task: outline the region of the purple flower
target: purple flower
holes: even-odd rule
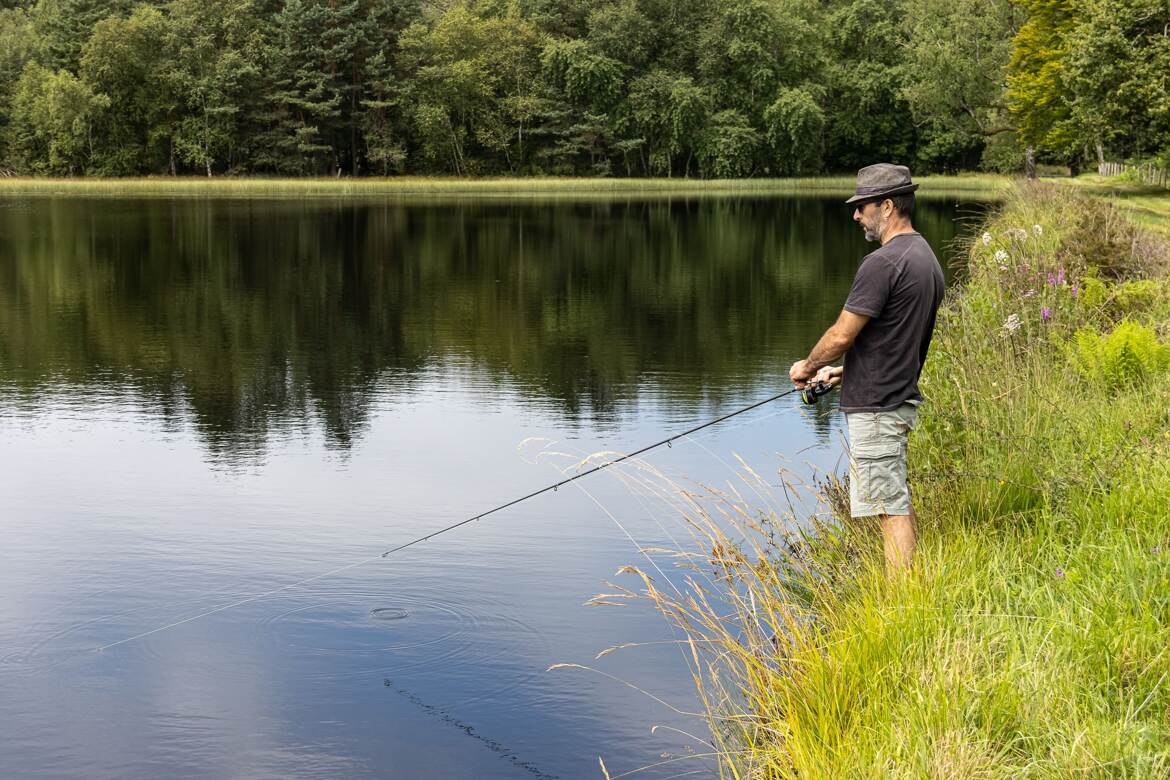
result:
[[[1041,310],[1041,314],[1042,320],[1046,322],[1051,319],[1052,313],[1050,307],[1044,306]]]
[[[1062,577],[1064,576],[1064,572],[1061,567],[1057,567],[1055,570],[1055,576],[1058,577]]]
[[[1071,290],[1071,294],[1074,299],[1078,296],[1080,289],[1079,284],[1073,283]]]
[[[1047,285],[1053,286],[1057,284],[1057,280],[1055,275],[1051,273],[1048,273],[1047,278]]]
[[[1066,280],[1065,269],[1059,268],[1057,276],[1057,284],[1063,286]]]

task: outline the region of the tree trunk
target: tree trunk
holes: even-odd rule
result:
[[[1098,163],[1099,173],[1103,172],[1101,169],[1105,166],[1105,160],[1102,143],[1098,138],[1095,142]]]
[[[211,156],[206,154],[205,159],[206,173],[208,178],[212,177]]]
[[[174,145],[174,140],[172,135],[169,140],[169,172],[172,177],[176,176],[176,167]]]
[[[1027,179],[1032,180],[1036,180],[1036,173],[1035,150],[1033,146],[1029,145],[1026,149],[1025,156],[1025,174]]]
[[[356,178],[358,174],[357,131],[356,127],[358,114],[356,97],[357,93],[356,84],[355,89],[351,91],[350,141],[351,161],[351,175]]]

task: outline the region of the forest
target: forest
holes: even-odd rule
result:
[[[0,174],[68,176],[200,175],[307,176],[437,175],[471,176],[774,177],[848,171],[880,159],[909,163],[916,172],[1018,171],[1038,161],[1077,169],[1107,160],[1170,163],[1170,5],[1163,0],[216,0],[0,0]]]

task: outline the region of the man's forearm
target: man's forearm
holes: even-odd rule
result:
[[[839,334],[835,326],[828,329],[813,348],[806,360],[807,365],[811,370],[815,371],[838,360],[848,349],[852,343],[852,339],[846,338]]]

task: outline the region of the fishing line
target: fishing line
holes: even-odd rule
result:
[[[671,446],[674,441],[795,393],[801,392],[801,388],[793,388],[707,422],[586,470],[575,475],[495,507],[487,511],[465,519],[393,548],[383,553],[381,557],[387,557],[397,552],[433,538],[545,493],[554,492],[564,485],[645,453],[662,446]]]
[[[196,621],[203,618],[254,602],[297,587],[330,577],[389,556],[397,552],[433,538],[545,493],[554,492],[562,486],[663,446],[670,446],[675,441],[798,392],[802,392],[800,388],[792,388],[681,432],[604,463],[476,515],[400,545],[378,555],[352,562],[313,576],[237,600],[126,638],[100,646],[95,650],[100,652]]]

